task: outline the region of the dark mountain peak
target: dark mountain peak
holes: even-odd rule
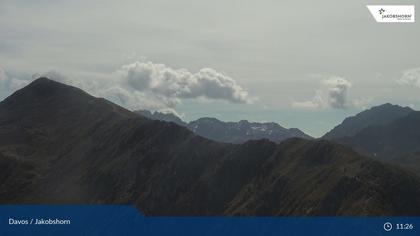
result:
[[[33,81],[27,86],[26,87],[30,86],[34,86],[38,84],[55,84],[59,85],[61,84],[57,82],[46,77],[40,77],[38,78]]]
[[[14,116],[9,119],[24,119],[28,125],[36,122],[24,117],[36,114],[38,119],[48,120],[45,117],[53,120],[55,116],[59,116],[65,114],[76,119],[76,117],[82,114],[91,116],[96,115],[104,117],[110,115],[121,118],[134,117],[138,117],[129,111],[105,99],[92,96],[78,88],[68,85],[43,77],[35,80],[25,87],[17,91],[0,103],[0,109],[13,110]],[[58,111],[61,114],[53,114]]]
[[[386,103],[381,105],[375,106],[365,111],[366,112],[371,111],[381,111],[398,110],[396,111],[402,110],[411,111],[409,112],[415,111],[409,107],[404,107],[399,105],[388,103]]]
[[[38,86],[44,84],[55,84],[57,86],[61,86],[62,84],[46,77],[40,77],[34,80],[28,85],[25,87]]]
[[[63,84],[53,80],[46,77],[40,77],[34,80],[27,86],[26,87],[34,86],[42,84],[55,84],[57,86],[62,86]]]
[[[47,96],[55,94],[60,94],[63,92],[73,93],[77,93],[85,95],[90,96],[82,90],[78,88],[68,85],[49,79],[45,77],[42,77],[35,80],[21,90],[22,91],[26,92],[30,91],[31,92],[35,95],[42,96]]]
[[[29,103],[34,103],[40,100],[53,99],[53,98],[59,100],[72,98],[80,100],[92,99],[93,97],[82,90],[72,86],[66,85],[44,77],[42,77],[35,80],[25,87],[17,91],[3,101],[4,105],[12,105],[23,106]]]
[[[388,124],[392,122],[397,119],[404,117],[413,112],[414,110],[408,107],[404,107],[387,103],[382,105],[372,107],[359,113],[354,116],[348,117],[339,125],[324,135],[323,138],[330,139],[335,139],[343,137],[351,137],[353,136],[365,128],[372,126],[378,126]]]
[[[380,105],[374,106],[370,109],[374,109],[384,107],[382,108],[391,107],[400,107],[399,105],[393,104],[388,102]]]
[[[373,107],[373,108],[382,107],[401,107],[399,105],[388,103],[384,103],[384,104]]]

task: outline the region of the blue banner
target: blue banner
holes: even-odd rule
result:
[[[420,217],[144,217],[136,208],[126,205],[88,205],[84,206],[72,205],[4,205],[0,207],[0,235],[108,235],[180,235],[185,236],[192,235],[196,236],[215,235],[238,235],[242,236],[253,235],[268,236],[273,235],[352,235],[420,235]]]

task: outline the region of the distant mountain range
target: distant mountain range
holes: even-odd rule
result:
[[[365,157],[340,144],[325,140],[307,140],[299,138],[291,138],[278,144],[266,139],[248,141],[242,144],[219,143],[202,137],[175,123],[152,120],[131,112],[104,99],[93,97],[79,89],[46,79],[41,77],[0,103],[0,204],[40,203],[55,204],[75,203],[82,204],[133,204],[147,215],[170,216],[237,215],[256,216],[371,215],[405,216],[420,215],[420,178],[401,168]],[[391,127],[402,128],[406,131],[410,127],[402,127],[395,121]],[[416,121],[417,117],[409,115],[406,122]],[[394,134],[390,130],[381,134]]]
[[[278,143],[289,138],[297,137],[307,139],[314,139],[297,128],[285,128],[276,123],[272,122],[263,123],[251,122],[244,120],[237,122],[224,122],[214,118],[205,117],[187,123],[183,121],[177,116],[171,113],[151,112],[147,110],[134,111],[134,112],[151,119],[164,121],[173,122],[179,125],[187,127],[188,129],[201,136],[215,141],[229,143],[243,143],[250,140],[256,140],[265,138]]]

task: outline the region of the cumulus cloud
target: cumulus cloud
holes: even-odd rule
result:
[[[327,79],[322,80],[321,83],[325,88],[316,90],[315,96],[311,100],[294,102],[291,104],[295,107],[315,109],[322,109],[326,108],[339,109],[345,109],[356,104],[360,104],[360,101],[348,101],[348,92],[352,85],[349,81],[344,78],[335,76]]]
[[[347,94],[350,87],[351,89],[351,83],[347,80],[343,78],[339,77],[334,77],[323,81],[328,86],[328,97],[327,101],[328,105],[332,108],[338,109],[342,109],[346,108],[348,104],[347,101]]]
[[[136,91],[149,91],[159,96],[167,98],[181,99],[192,98],[202,98],[222,100],[228,101],[234,103],[250,103],[252,100],[245,89],[238,85],[235,80],[230,77],[211,68],[206,68],[202,69],[196,73],[192,73],[185,69],[174,69],[162,64],[157,64],[150,62],[137,62],[124,66],[118,71],[129,87]]]
[[[414,68],[404,71],[403,71],[402,75],[398,80],[397,78],[397,83],[401,84],[402,85],[412,86],[420,88],[420,68]]]
[[[252,103],[255,99],[250,97],[247,91],[242,87],[232,78],[211,68],[204,68],[195,73],[190,72],[186,69],[174,69],[165,65],[151,62],[135,62],[130,64],[124,65],[110,78],[103,79],[97,78],[78,78],[70,76],[66,76],[59,72],[55,71],[51,71],[34,75],[33,78],[46,77],[67,84],[78,87],[98,97],[104,97],[125,107],[134,110],[143,109],[163,111],[176,113],[175,108],[181,103],[183,99],[195,99],[222,100],[233,103]]]

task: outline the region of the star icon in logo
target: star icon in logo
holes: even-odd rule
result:
[[[382,15],[385,11],[382,7],[379,11],[380,14]]]

